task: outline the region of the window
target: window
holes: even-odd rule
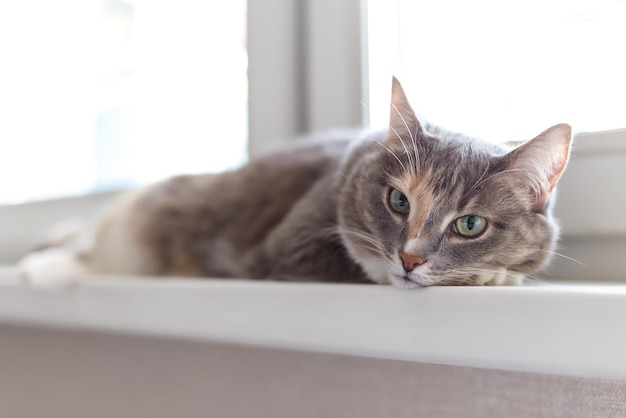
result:
[[[0,50],[3,55],[0,80],[0,204],[80,194],[141,184],[178,173],[221,171],[242,163],[247,155],[247,60],[245,40],[246,0],[234,0],[219,4],[186,0],[163,2],[123,0],[25,0],[0,3]]]
[[[391,1],[369,0],[368,5],[371,122],[375,125],[386,125],[388,116],[388,79],[392,73],[398,75],[406,90],[414,108],[428,119],[447,128],[495,141],[528,139],[556,123],[567,122],[573,125],[575,131],[599,131],[626,127],[626,114],[623,103],[626,92],[626,63],[622,52],[626,47],[626,1],[614,0],[595,1],[589,0],[568,1],[564,0],[511,2],[484,0],[469,2],[458,0],[430,1],[399,0]]]

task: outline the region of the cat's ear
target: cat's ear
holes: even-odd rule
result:
[[[544,207],[566,167],[569,157],[572,139],[572,131],[570,126],[566,124],[558,124],[546,130],[533,139],[516,148],[506,156],[509,160],[508,169],[515,180],[529,188],[533,201],[533,207],[538,210]]]
[[[397,144],[402,146],[400,141],[407,140],[411,141],[415,139],[422,128],[421,127],[419,121],[411,107],[401,85],[397,79],[393,76],[392,81],[392,88],[390,112],[390,131],[387,139],[388,145],[393,145]]]

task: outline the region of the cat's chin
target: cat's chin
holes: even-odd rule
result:
[[[391,274],[389,278],[390,282],[395,286],[402,289],[412,289],[424,287],[428,286],[432,284],[429,280],[413,279],[408,276],[410,275]]]

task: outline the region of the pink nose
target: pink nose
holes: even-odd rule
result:
[[[402,261],[404,269],[407,273],[412,271],[418,266],[423,264],[425,261],[421,257],[412,255],[401,251],[399,255]]]

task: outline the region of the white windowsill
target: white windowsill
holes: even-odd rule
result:
[[[192,281],[188,280],[103,279],[67,288],[32,288],[19,286],[0,280],[0,323],[45,326],[84,330],[128,333],[230,343],[432,363],[594,378],[626,379],[626,341],[621,332],[626,314],[626,286],[587,286],[557,285],[522,287],[445,287],[408,291],[377,285],[303,284],[226,280]]]
[[[603,154],[615,152],[626,152],[626,129],[616,129],[611,130],[592,132],[582,132],[575,135],[574,153],[579,155],[588,154]]]

